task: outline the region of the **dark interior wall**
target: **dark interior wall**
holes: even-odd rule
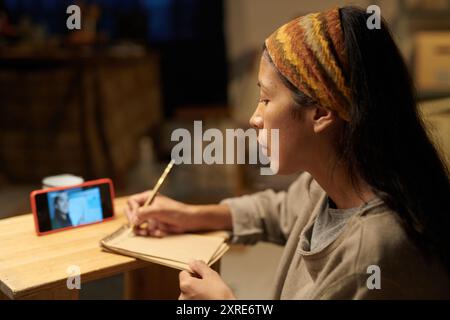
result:
[[[162,56],[163,93],[166,115],[170,115],[173,110],[191,105],[200,105],[208,106],[226,103],[227,99],[226,89],[227,85],[227,70],[223,24],[223,1],[216,1],[203,0],[198,2],[198,6],[189,20],[194,35],[186,35],[183,27],[186,17],[183,12],[183,6],[178,6],[174,12],[175,16],[174,20],[177,25],[178,35],[175,41],[164,43],[159,46]]]
[[[77,3],[95,4],[101,8],[101,15],[97,25],[98,31],[108,36],[109,44],[122,40],[131,40],[145,44],[160,53],[163,100],[165,115],[170,116],[178,108],[189,106],[207,106],[224,105],[227,101],[227,70],[224,31],[224,7],[223,0],[85,0]],[[71,0],[1,0],[13,23],[18,23],[22,17],[26,16],[34,23],[43,25],[48,35],[63,35],[69,32],[65,29],[66,9],[67,5],[78,2]]]

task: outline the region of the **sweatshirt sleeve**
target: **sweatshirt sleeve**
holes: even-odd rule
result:
[[[367,284],[368,274],[352,274],[336,282],[332,285],[324,290],[318,299],[331,300],[361,300],[396,299],[407,299],[407,296],[400,286],[393,281],[385,277],[381,277],[380,285],[377,289]]]
[[[307,192],[306,188],[311,182],[307,181],[310,175],[301,174],[299,178],[289,187],[288,191],[275,192],[272,190],[267,190],[250,195],[246,195],[241,197],[225,199],[221,203],[229,206],[231,212],[233,232],[232,243],[249,244],[254,244],[260,241],[266,241],[281,245],[285,244],[297,217],[292,209],[293,203],[292,199],[299,199],[298,193]]]

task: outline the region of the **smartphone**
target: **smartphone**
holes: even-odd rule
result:
[[[114,217],[114,209],[113,205],[114,193],[113,182],[109,179],[99,179],[72,186],[52,188],[33,191],[30,195],[31,206],[34,217],[36,233],[39,235],[43,235],[74,228],[97,223],[109,220]]]

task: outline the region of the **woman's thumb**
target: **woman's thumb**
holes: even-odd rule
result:
[[[194,260],[189,263],[189,266],[191,270],[202,278],[203,278],[212,270],[204,261],[200,260]]]

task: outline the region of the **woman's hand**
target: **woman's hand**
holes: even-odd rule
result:
[[[193,275],[187,271],[180,272],[179,277],[179,281],[181,293],[179,297],[180,300],[204,300],[208,299],[219,300],[226,300],[235,299],[234,295],[230,288],[225,283],[217,272],[212,269],[199,259],[190,263],[189,266],[193,273]]]
[[[197,221],[200,218],[195,215],[195,207],[174,200],[159,194],[155,198],[152,204],[146,207],[142,207],[149,195],[149,191],[131,196],[128,200],[125,212],[129,220],[135,227],[135,233],[142,236],[149,236],[162,237],[168,234],[176,234],[195,230],[199,227]]]
[[[230,211],[227,205],[189,205],[158,194],[150,206],[142,207],[149,195],[149,191],[131,196],[128,200],[125,211],[129,221],[135,226],[135,233],[142,236],[148,236],[163,237],[169,234],[176,234],[195,231],[226,230],[231,230],[232,226],[231,215]]]

